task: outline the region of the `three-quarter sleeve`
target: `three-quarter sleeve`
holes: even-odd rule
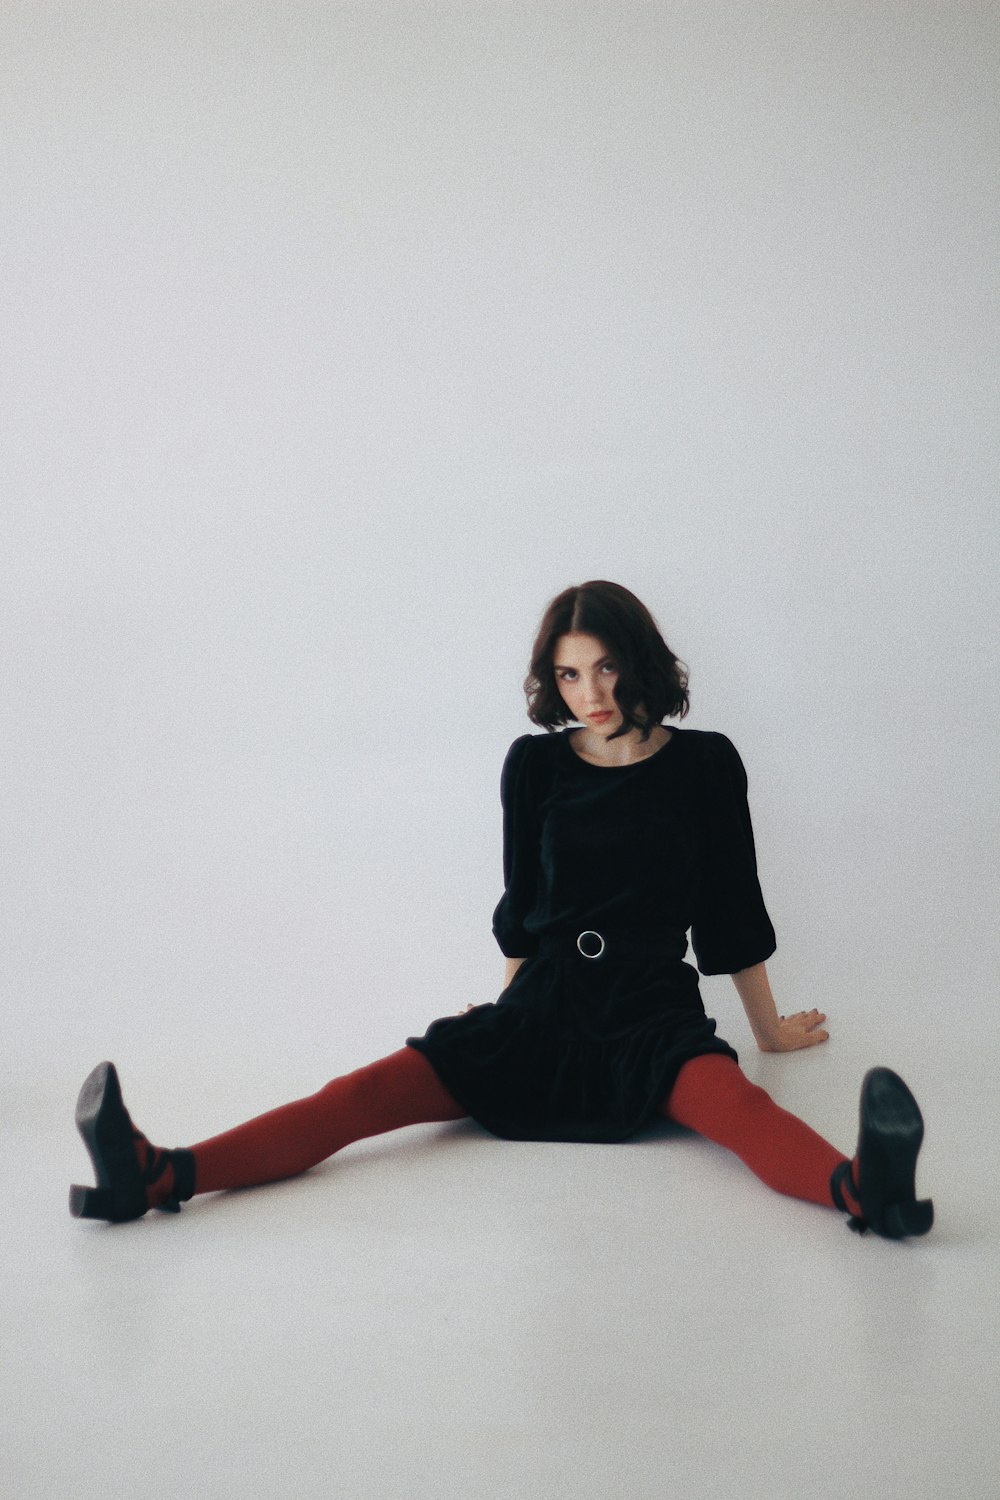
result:
[[[691,944],[702,975],[733,973],[766,960],[776,951],[775,933],[766,909],[758,879],[754,839],[747,796],[748,784],[746,772],[736,746],[722,733],[712,732],[707,734],[701,794],[706,843],[704,869],[696,903],[696,913],[691,929]]]
[[[500,792],[503,815],[503,868],[505,891],[493,914],[492,930],[502,953],[507,957],[530,957],[538,951],[538,938],[524,928],[524,921],[534,906],[540,859],[540,819],[532,773],[533,749],[537,752],[536,737],[528,733],[514,741],[507,752],[501,772]]]

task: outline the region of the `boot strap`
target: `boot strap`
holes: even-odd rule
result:
[[[830,1180],[831,1195],[838,1208],[849,1215],[848,1226],[851,1230],[864,1234],[869,1226],[863,1216],[856,1215],[844,1199],[843,1188],[846,1182],[849,1186],[853,1197],[858,1197],[851,1173],[851,1162],[846,1159],[833,1170]]]
[[[182,1201],[186,1201],[194,1195],[195,1179],[195,1164],[193,1154],[187,1149],[161,1150],[152,1147],[142,1173],[143,1184],[148,1187],[157,1182],[169,1166],[173,1172],[173,1182],[170,1194],[156,1206],[164,1211],[175,1213],[180,1211]],[[144,1138],[133,1126],[133,1134],[137,1139],[137,1143]]]

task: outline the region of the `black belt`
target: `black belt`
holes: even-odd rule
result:
[[[591,961],[605,961],[638,957],[659,958],[670,960],[683,959],[687,950],[687,934],[674,929],[655,931],[647,929],[639,931],[605,927],[600,930],[586,929],[576,932],[552,932],[539,935],[539,952],[551,956],[575,957]]]

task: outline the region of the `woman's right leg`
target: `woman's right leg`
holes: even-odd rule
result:
[[[354,1141],[413,1124],[457,1120],[468,1115],[442,1085],[429,1061],[414,1048],[406,1046],[391,1055],[331,1081],[316,1093],[280,1107],[190,1148],[167,1150],[154,1146],[134,1125],[122,1100],[117,1075],[111,1063],[98,1066],[84,1084],[77,1107],[77,1124],[92,1159],[98,1181],[96,1189],[73,1187],[70,1196],[71,1213],[79,1217],[107,1218],[118,1221],[139,1217],[151,1207],[175,1208],[195,1194],[274,1181],[299,1174]]]
[[[273,1110],[190,1148],[195,1162],[195,1194],[268,1182],[298,1175],[353,1142],[413,1124],[458,1120],[467,1114],[445,1090],[428,1060],[412,1047],[405,1046],[393,1054],[329,1082],[316,1093]]]

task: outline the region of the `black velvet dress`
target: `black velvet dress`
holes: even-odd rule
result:
[[[423,1036],[406,1042],[425,1055],[454,1099],[491,1134],[512,1139],[614,1142],[624,1140],[653,1118],[687,1059],[709,1052],[738,1058],[705,1014],[697,974],[731,973],[770,958],[777,946],[758,880],[745,770],[736,748],[722,733],[671,727],[671,739],[649,757],[626,767],[599,767],[579,757],[568,730],[524,735],[512,742],[501,772],[505,892],[493,914],[493,932],[503,955],[527,959],[495,1001],[434,1021]],[[698,968],[685,961],[688,929]]]

